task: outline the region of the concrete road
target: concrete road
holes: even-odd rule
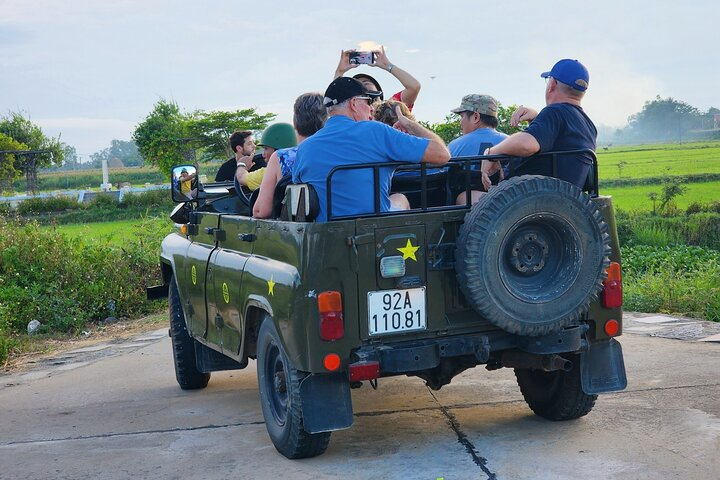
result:
[[[318,458],[289,461],[276,452],[266,433],[260,408],[254,362],[244,371],[216,373],[204,391],[184,392],[175,383],[169,339],[164,331],[122,343],[102,345],[72,352],[20,375],[0,376],[0,479],[270,479],[576,479],[720,479],[720,344],[692,339],[680,340],[651,336],[639,323],[640,333],[621,336],[630,385],[626,391],[601,396],[591,414],[577,421],[554,423],[534,416],[523,402],[511,370],[488,372],[481,367],[464,373],[439,392],[430,391],[418,378],[381,379],[377,392],[366,384],[352,393],[356,419],[352,429],[333,433],[328,451]]]

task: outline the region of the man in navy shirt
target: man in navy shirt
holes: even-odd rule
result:
[[[292,170],[294,183],[309,183],[315,188],[321,207],[316,221],[327,221],[328,217],[349,216],[375,212],[373,169],[369,168],[346,170],[335,173],[332,178],[332,210],[328,213],[327,196],[327,180],[330,170],[337,166],[386,162],[390,165],[379,169],[380,213],[410,207],[403,195],[396,194],[392,200],[389,193],[392,174],[398,162],[425,162],[436,165],[443,165],[449,160],[450,154],[441,138],[418,123],[406,118],[397,107],[398,121],[393,127],[372,120],[372,102],[378,94],[367,90],[359,81],[348,77],[339,77],[330,84],[324,95],[329,117],[324,127],[300,144]]]
[[[526,130],[514,134],[498,144],[484,151],[487,155],[501,154],[519,157],[529,157],[537,153],[586,149],[594,151],[596,147],[597,129],[581,107],[581,103],[589,83],[589,72],[578,60],[564,59],[557,62],[550,71],[540,74],[547,82],[545,97],[547,106],[539,112],[531,108],[522,106],[512,114],[511,121],[513,127],[526,120],[531,122]],[[557,177],[583,188],[592,164],[592,156],[587,153],[559,156],[557,164]],[[552,175],[552,164],[549,159],[540,157],[513,162],[513,175],[529,174]],[[502,179],[503,173],[499,162],[483,161],[482,169],[484,188],[489,188],[491,184],[489,176],[499,171]]]

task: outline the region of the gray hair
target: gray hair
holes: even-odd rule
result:
[[[294,115],[293,120],[294,126],[298,134],[305,137],[309,137],[323,127],[328,115],[327,110],[324,106],[324,97],[319,93],[306,93],[299,96],[294,103]]]
[[[349,108],[349,103],[351,99],[352,98],[350,98],[338,104],[329,106],[327,107],[327,111],[328,113],[332,113],[336,111],[337,110],[343,110]]]

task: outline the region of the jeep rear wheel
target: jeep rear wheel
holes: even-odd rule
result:
[[[170,332],[172,343],[174,364],[177,381],[181,388],[187,390],[205,388],[209,382],[210,374],[201,372],[197,369],[195,353],[195,345],[196,341],[188,333],[176,282],[174,277],[171,277],[169,292]]]
[[[272,319],[266,316],[262,323],[258,334],[257,347],[257,370],[262,410],[268,434],[277,450],[286,457],[292,459],[312,457],[322,454],[327,448],[331,433],[327,432],[311,434],[304,430],[300,393],[300,383],[306,374],[298,371],[289,362]]]
[[[515,369],[516,378],[522,394],[527,404],[535,414],[544,418],[555,421],[575,419],[583,416],[591,411],[598,396],[585,394],[582,389],[580,374],[580,355],[572,355],[573,368],[569,371],[560,370],[549,372],[527,369]]]
[[[520,176],[502,182],[479,200],[467,214],[457,242],[456,271],[460,288],[472,307],[491,323],[511,333],[531,336],[546,335],[577,322],[600,291],[609,262],[610,242],[606,224],[594,202],[576,186],[555,178],[539,176]]]

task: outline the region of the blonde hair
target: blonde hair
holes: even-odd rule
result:
[[[415,121],[415,117],[404,103],[394,100],[386,100],[375,106],[374,119],[391,126],[395,124],[398,120],[398,118],[395,110],[396,106],[400,106],[401,111],[404,116],[414,121]]]

